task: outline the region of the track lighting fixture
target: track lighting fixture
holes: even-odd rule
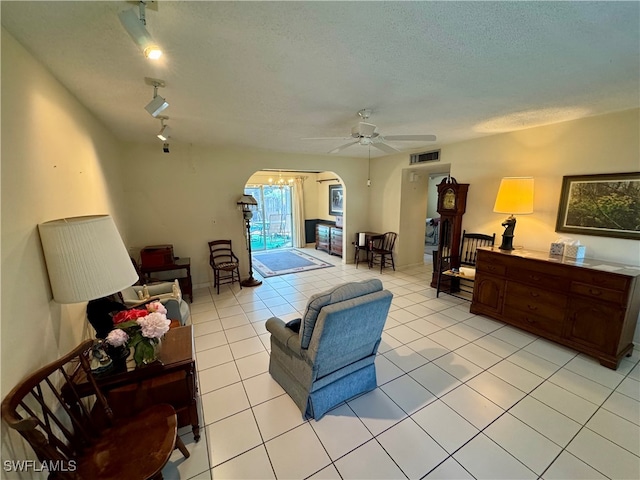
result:
[[[122,25],[147,58],[156,60],[162,56],[162,51],[150,35],[146,28],[146,22],[145,9],[148,1],[139,1],[139,18],[136,14],[133,9],[127,10],[119,13],[119,18]],[[155,6],[157,10],[157,2],[152,2]]]
[[[156,117],[159,118],[161,122],[161,129],[157,135],[158,138],[164,142],[166,142],[170,136],[171,130],[171,129],[167,124],[166,126],[164,122],[170,118],[166,116],[160,116]]]
[[[154,95],[152,101],[148,103],[145,108],[151,116],[157,117],[162,111],[166,109],[169,105],[165,99],[157,93],[158,87],[164,87],[165,85],[164,80],[155,79],[146,77],[145,82],[149,85],[153,85],[154,89]]]

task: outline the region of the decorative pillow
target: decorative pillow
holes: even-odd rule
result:
[[[301,348],[306,349],[308,348],[316,321],[320,311],[324,306],[369,294],[382,290],[382,282],[378,279],[371,279],[366,281],[346,283],[335,287],[327,291],[313,295],[309,300],[302,322],[301,344]]]
[[[296,333],[299,333],[300,328],[301,324],[301,318],[297,318],[286,323],[285,327],[290,329]]]

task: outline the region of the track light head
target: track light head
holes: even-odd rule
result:
[[[149,33],[146,28],[145,11],[145,2],[140,2],[139,6],[140,12],[140,19],[133,9],[123,11],[118,14],[121,23],[127,32],[146,57],[150,59],[159,59],[162,55],[162,51]]]
[[[143,51],[145,57],[154,60],[158,59],[164,54],[158,45],[153,44],[146,47]]]
[[[170,137],[171,132],[171,128],[167,125],[165,125],[165,121],[169,120],[169,118],[170,117],[161,115],[156,118],[159,118],[161,122],[161,128],[157,135],[158,138],[164,142],[167,142]]]
[[[154,95],[152,100],[145,107],[149,114],[156,117],[164,110],[169,106],[168,102],[162,96],[158,95],[157,91],[158,87],[164,87],[165,85],[164,81],[147,77],[144,82],[154,86]]]
[[[161,129],[157,135],[158,138],[164,142],[166,142],[170,137],[171,131],[171,127],[168,126],[163,124],[161,128]]]
[[[163,97],[158,95],[153,98],[153,100],[146,105],[145,108],[148,112],[148,113],[154,117],[157,117],[162,111],[166,109],[169,105]]]

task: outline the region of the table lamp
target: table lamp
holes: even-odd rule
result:
[[[60,219],[47,222],[38,225],[45,260],[54,300],[63,304],[89,302],[88,309],[92,301],[114,294],[133,284],[139,279],[129,255],[112,218],[107,215],[95,215]],[[113,324],[106,325],[98,324],[88,318],[100,338],[113,328]],[[103,352],[97,351],[93,354],[105,355],[104,361],[110,364],[112,360]]]
[[[262,281],[258,280],[253,277],[252,262],[251,240],[250,227],[250,222],[253,215],[251,209],[256,207],[258,204],[256,199],[252,195],[243,194],[238,201],[237,204],[242,207],[243,217],[245,221],[247,247],[249,259],[249,278],[248,278],[240,282],[243,287],[252,287],[261,285]]]
[[[506,213],[510,215],[502,224],[505,228],[502,243],[499,250],[513,250],[513,240],[515,227],[516,223],[515,214],[529,214],[533,213],[533,201],[534,181],[533,177],[506,177],[502,179],[496,199],[493,212],[498,213]]]

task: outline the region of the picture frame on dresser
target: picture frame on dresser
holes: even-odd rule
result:
[[[564,176],[563,180],[556,226],[556,231],[570,233],[630,239],[640,239],[640,172],[630,172],[628,173]]]
[[[342,185],[338,184],[339,185],[329,185],[329,215],[338,216],[342,216],[344,212],[343,207],[344,194]]]

